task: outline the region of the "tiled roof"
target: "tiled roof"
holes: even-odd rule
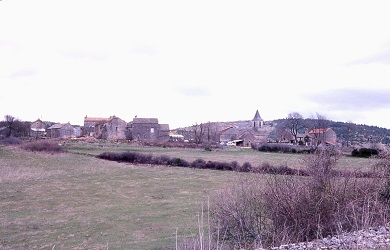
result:
[[[110,120],[112,118],[106,118],[90,117],[85,117],[84,120],[84,122],[105,122]]]

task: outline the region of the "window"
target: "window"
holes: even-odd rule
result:
[[[154,133],[154,128],[151,128],[150,131],[152,133]]]

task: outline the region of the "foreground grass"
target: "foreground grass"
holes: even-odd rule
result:
[[[164,246],[174,246],[176,228],[178,232],[179,238],[195,234],[197,230],[197,215],[202,202],[209,194],[234,178],[235,173],[195,169],[151,166],[136,166],[101,160],[86,155],[66,153],[56,154],[34,153],[0,146],[0,249],[50,249],[54,246],[59,249],[158,249]]]
[[[197,218],[201,204],[212,193],[237,177],[237,173],[174,167],[139,165],[139,166],[102,160],[92,157],[106,151],[115,152],[133,151],[155,155],[164,155],[181,158],[190,161],[200,158],[207,160],[226,162],[237,161],[241,164],[247,161],[254,166],[267,162],[273,165],[286,165],[296,168],[302,167],[302,155],[266,153],[245,149],[234,149],[206,151],[201,149],[186,149],[139,147],[127,144],[75,144],[65,146],[71,153],[52,154],[27,152],[16,148],[0,147],[0,249],[53,249],[92,249],[160,249],[166,246],[175,246],[176,230],[180,239],[186,236],[195,235],[198,229]],[[339,168],[356,170],[366,167],[370,164],[370,160],[345,157],[339,160]]]

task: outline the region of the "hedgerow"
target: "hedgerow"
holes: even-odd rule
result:
[[[35,141],[27,143],[22,146],[22,148],[28,151],[35,151],[42,152],[57,153],[64,152],[64,148],[57,143],[52,141],[41,140],[37,140],[39,141]]]

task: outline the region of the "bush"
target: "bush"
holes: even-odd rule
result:
[[[202,159],[199,158],[195,160],[191,163],[191,167],[196,168],[205,168],[206,166],[206,162]]]
[[[211,212],[212,224],[211,228],[214,235],[221,235],[219,241],[228,243],[233,246],[234,249],[251,249],[257,243],[261,243],[263,239],[268,238],[267,223],[268,223],[265,209],[262,197],[262,188],[259,182],[253,178],[241,178],[239,177],[235,183],[222,190],[215,195],[211,197]]]
[[[239,169],[238,171],[241,172],[250,172],[252,170],[252,166],[249,162],[245,162]]]
[[[160,165],[171,165],[172,161],[172,159],[170,157],[163,155],[161,156],[157,156],[153,158],[153,164]]]
[[[12,136],[10,137],[8,137],[0,140],[0,145],[19,145],[23,143],[23,140],[20,139]]]
[[[312,149],[307,148],[309,147],[299,146],[290,145],[278,143],[265,143],[258,147],[258,151],[265,152],[269,152],[288,153],[312,153]]]
[[[352,151],[351,155],[354,157],[357,157],[368,158],[374,155],[378,155],[379,154],[379,150],[371,148],[364,148],[356,149],[356,148]]]
[[[189,167],[190,165],[190,163],[185,160],[184,160],[180,158],[173,158],[175,159],[171,160],[171,165],[174,166],[185,167]]]
[[[253,169],[254,172],[266,174],[289,175],[307,176],[309,175],[306,170],[299,170],[291,168],[290,167],[281,165],[282,166],[273,166],[267,162],[264,162],[260,167]]]
[[[376,178],[362,178],[342,177],[333,170],[338,158],[338,152],[326,149],[306,156],[305,161],[307,168],[303,172],[311,176],[298,178],[290,173],[289,167],[276,168],[265,162],[261,168],[266,172],[279,171],[289,173],[284,175],[268,175],[265,184],[260,185],[261,181],[241,179],[225,188],[218,195],[214,200],[212,214],[214,223],[214,231],[222,232],[225,236],[224,240],[232,244],[233,248],[245,248],[262,243],[262,247],[269,247],[286,243],[307,241],[347,231],[353,231],[372,226],[383,225],[388,222],[390,211],[390,206],[382,202],[388,195]],[[382,193],[381,199],[378,193],[379,189]]]
[[[57,143],[52,141],[41,140],[37,140],[39,141],[30,142],[24,145],[23,146],[22,148],[29,151],[48,152],[53,153],[57,153],[64,152],[64,148]]]
[[[381,200],[385,205],[390,206],[390,152],[386,151],[382,151],[378,156],[379,160],[375,165],[375,169],[382,178],[381,177],[382,183],[382,187],[379,194],[380,194]]]

